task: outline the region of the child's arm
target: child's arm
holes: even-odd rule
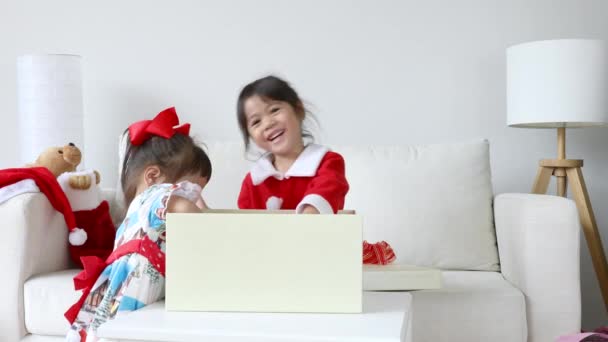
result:
[[[172,213],[200,213],[204,208],[198,205],[204,204],[201,194],[202,190],[201,186],[197,184],[187,181],[176,184],[172,191],[166,206],[166,211]]]
[[[169,200],[167,207],[167,212],[172,213],[200,213],[203,211],[196,204],[189,200],[185,198],[178,196],[172,196]]]
[[[320,165],[314,178],[309,184],[303,199],[298,205],[296,209],[296,213],[320,213],[324,214],[335,213],[344,207],[345,197],[348,191],[349,186],[345,176],[345,166],[344,159],[338,154],[333,152],[329,152]]]
[[[247,174],[242,183],[241,190],[239,194],[238,201],[237,201],[239,209],[259,209],[253,207],[251,199],[251,194],[253,185],[250,174]]]

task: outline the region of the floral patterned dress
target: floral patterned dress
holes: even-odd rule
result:
[[[95,332],[100,325],[122,313],[136,310],[164,298],[164,261],[166,228],[165,217],[167,204],[171,196],[180,196],[195,203],[200,197],[201,189],[199,185],[187,181],[176,184],[158,184],[150,187],[133,199],[124,220],[117,231],[113,255],[118,256],[115,252],[124,249],[125,244],[143,242],[137,252],[120,255],[112,260],[112,254],[92,286],[88,287],[88,292],[73,322],[68,336],[77,334],[82,338],[88,335],[87,340],[95,340]]]

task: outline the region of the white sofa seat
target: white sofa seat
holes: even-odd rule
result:
[[[24,313],[26,329],[32,334],[37,335],[50,335],[65,336],[69,328],[69,324],[63,315],[66,310],[80,298],[79,292],[74,291],[73,282],[74,276],[79,273],[79,269],[71,269],[49,273],[37,276],[30,279],[24,284]]]
[[[442,289],[413,291],[412,311],[413,341],[419,342],[454,341],[527,341],[527,329],[524,294],[510,283],[498,272],[474,271],[444,271],[442,275]]]

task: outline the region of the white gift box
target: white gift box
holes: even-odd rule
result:
[[[172,311],[215,311],[357,313],[362,312],[362,218],[354,214],[322,215],[298,215],[290,211],[211,210],[200,214],[167,214],[166,283],[166,309]]]

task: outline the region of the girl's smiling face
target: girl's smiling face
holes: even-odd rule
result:
[[[303,115],[298,115],[293,107],[287,102],[264,99],[259,96],[255,95],[247,99],[244,104],[244,109],[248,131],[249,135],[256,145],[265,150],[272,153],[275,157],[284,158],[288,158],[297,157],[304,148],[301,129]]]

